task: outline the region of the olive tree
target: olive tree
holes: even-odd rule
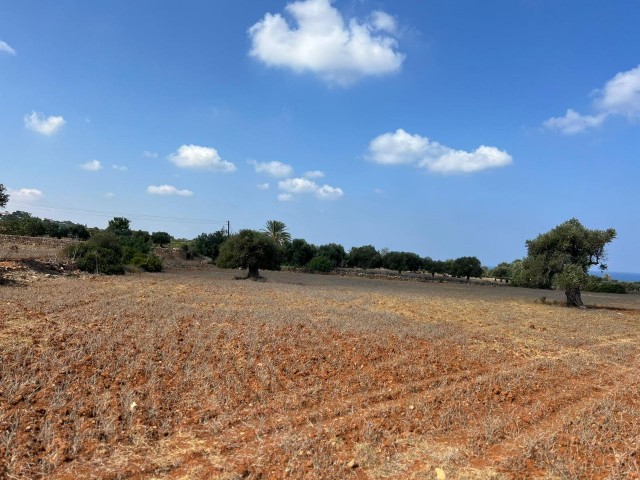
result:
[[[217,265],[222,268],[239,268],[248,269],[248,273],[246,278],[260,279],[259,269],[278,270],[282,259],[282,250],[272,237],[263,232],[259,232],[254,230],[245,229],[236,234],[231,236],[222,244],[217,260]]]
[[[0,208],[1,208],[5,207],[9,200],[9,196],[6,192],[6,190],[3,184],[0,184]]]
[[[153,232],[151,235],[151,241],[155,244],[159,245],[161,248],[165,245],[169,244],[171,242],[172,238],[170,234],[166,232],[160,231],[158,232]]]
[[[554,284],[565,291],[567,306],[582,307],[581,290],[588,280],[588,269],[592,266],[600,265],[601,270],[606,270],[607,266],[602,262],[606,259],[605,246],[616,238],[616,231],[612,228],[605,230],[593,230],[585,228],[577,219],[573,218],[557,226],[548,232],[539,235],[535,238],[526,242],[528,256],[522,261],[523,276],[530,286],[537,286],[548,287]]]
[[[476,257],[459,257],[453,261],[451,269],[452,274],[457,277],[466,277],[467,284],[470,280],[470,277],[480,277],[483,275],[483,271],[480,260]]]

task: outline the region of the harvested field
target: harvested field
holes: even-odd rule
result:
[[[60,277],[0,287],[0,478],[84,478],[129,479],[185,478],[434,479],[438,467],[451,479],[623,479],[640,477],[640,297],[584,294],[585,303],[608,307],[572,310],[548,302],[563,299],[557,292],[269,272],[267,282],[234,281],[234,272],[203,268],[198,270],[116,277]],[[546,295],[547,304],[535,300]]]

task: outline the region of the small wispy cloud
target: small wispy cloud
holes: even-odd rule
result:
[[[147,193],[154,195],[162,195],[166,196],[171,195],[183,196],[185,197],[193,195],[193,192],[185,189],[181,190],[177,189],[175,186],[169,185],[161,185],[157,186],[151,185],[147,187]]]
[[[104,194],[104,197],[110,199],[110,198],[114,198],[116,195],[112,192],[108,192]]]
[[[314,171],[309,171],[305,172],[303,176],[306,178],[311,179],[321,178],[325,177],[325,173],[319,170],[312,170]]]
[[[58,132],[66,122],[62,116],[52,116],[46,117],[41,113],[33,112],[30,114],[25,115],[24,120],[25,128],[46,136],[50,136]]]
[[[629,121],[636,122],[640,119],[640,65],[628,71],[618,73],[605,84],[603,88],[595,90],[592,94],[594,98],[592,105],[596,112],[596,115],[583,115],[569,108],[563,117],[553,117],[543,122],[543,127],[554,130],[566,135],[571,135],[583,132],[601,126],[609,117],[616,116],[626,117]]]
[[[81,168],[88,171],[98,171],[102,169],[103,167],[100,161],[98,160],[92,160],[80,165],[80,169]]]
[[[337,199],[343,196],[344,194],[343,190],[338,187],[333,187],[327,184],[320,186],[310,179],[304,178],[291,178],[278,182],[279,189],[284,191],[287,195],[300,195],[311,194],[320,199],[327,200]],[[289,200],[293,198],[293,197],[286,199]]]
[[[269,175],[275,177],[283,177],[290,176],[293,172],[293,166],[278,161],[264,162],[258,162],[254,160],[249,160],[248,163],[253,165],[256,173],[261,173]]]
[[[112,169],[114,170],[123,172],[128,170],[128,167],[124,166],[122,166],[114,164],[113,166],[112,164]]]
[[[7,42],[0,40],[0,52],[7,53],[7,54],[15,56],[17,54],[14,48],[11,47]]]
[[[260,183],[262,184],[258,184],[257,187],[260,191],[261,190],[265,191],[270,189],[270,184],[268,183]]]
[[[159,156],[159,154],[155,152],[145,150],[143,153],[143,157],[153,159],[157,159]]]
[[[278,201],[285,202],[292,201],[293,199],[293,195],[288,193],[279,193],[277,197]]]

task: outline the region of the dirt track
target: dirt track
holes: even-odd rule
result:
[[[377,280],[270,272],[266,283],[231,280],[235,272],[206,270],[107,278],[49,278],[27,285],[0,288],[0,433],[0,474],[10,478],[321,478],[435,478],[435,467],[442,468],[449,478],[639,478],[640,418],[640,303],[637,296],[585,295],[586,302],[618,308],[574,310],[533,301],[543,295],[554,301],[554,293],[518,289]]]

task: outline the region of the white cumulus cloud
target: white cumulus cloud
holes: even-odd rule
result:
[[[598,109],[609,114],[614,114],[623,115],[632,118],[636,118],[640,117],[640,64],[639,66],[626,72],[619,73],[612,79],[607,82],[603,89],[599,90],[596,99],[595,104]]]
[[[80,169],[81,168],[88,171],[97,171],[102,169],[103,168],[101,162],[97,160],[92,160],[80,165]]]
[[[502,167],[512,163],[512,157],[506,152],[493,147],[483,145],[472,151],[456,150],[417,134],[412,135],[401,128],[395,132],[391,132],[380,135],[370,142],[367,157],[373,162],[386,165],[414,165],[434,173],[454,174],[459,173],[471,173],[491,168]]]
[[[628,71],[619,73],[606,83],[604,87],[593,92],[594,99],[593,106],[597,113],[593,115],[583,115],[569,108],[564,117],[553,117],[543,122],[543,126],[548,129],[555,130],[568,135],[579,133],[602,125],[609,116],[623,116],[633,121],[640,120],[640,65]]]
[[[15,49],[10,46],[9,44],[4,41],[0,41],[0,52],[2,52],[6,53],[10,55],[16,55],[16,53]]]
[[[264,162],[259,162],[252,160],[247,163],[253,165],[256,173],[262,173],[267,174],[274,177],[283,177],[290,176],[294,170],[292,166],[278,161]]]
[[[7,192],[9,196],[9,202],[32,203],[37,201],[44,197],[43,191],[33,188],[23,188],[15,190],[8,188]]]
[[[42,113],[33,112],[30,114],[25,115],[24,120],[25,127],[40,134],[48,136],[53,135],[61,129],[66,122],[62,116],[53,116],[45,117]]]
[[[557,130],[564,134],[574,134],[582,132],[590,128],[596,127],[602,124],[608,115],[602,114],[594,116],[582,115],[569,108],[563,117],[553,117],[545,121],[543,124],[546,128]]]
[[[232,163],[221,158],[218,152],[215,148],[206,147],[194,145],[182,145],[177,151],[169,156],[168,159],[177,166],[181,168],[198,169],[202,169],[220,172],[232,172],[236,170],[236,166]]]
[[[400,70],[406,55],[399,52],[396,39],[389,35],[395,30],[395,19],[381,10],[374,12],[368,20],[347,19],[332,5],[330,0],[303,0],[287,4],[285,10],[293,18],[293,26],[280,14],[267,13],[262,20],[253,25],[248,31],[252,44],[250,55],[269,66],[287,68],[297,72],[311,72],[319,75],[329,82],[344,85],[350,84],[365,76],[389,74]]]
[[[312,180],[305,178],[290,178],[278,182],[278,188],[291,196],[286,199],[291,200],[294,195],[298,195],[311,194],[320,199],[337,199],[343,196],[344,194],[343,190],[338,187],[334,187],[325,184],[321,186],[317,184]]]
[[[154,195],[167,195],[188,196],[192,196],[193,192],[185,189],[181,190],[177,189],[175,186],[169,185],[161,185],[157,186],[151,185],[147,187],[147,193]]]

